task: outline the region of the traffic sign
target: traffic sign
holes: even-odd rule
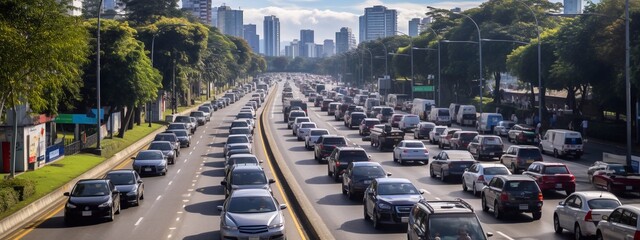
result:
[[[434,90],[434,86],[413,86],[413,91],[416,92],[433,92]]]

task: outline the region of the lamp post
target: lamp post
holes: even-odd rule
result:
[[[370,79],[373,80],[373,68],[372,64],[373,60],[373,56],[371,51],[365,47],[365,48],[362,49],[365,50],[370,54]]]
[[[382,45],[384,49],[384,53],[385,52],[383,55],[385,58],[385,78],[389,75],[388,70],[388,51],[386,46],[382,40],[380,40],[380,42]]]
[[[101,156],[101,96],[101,88],[100,86],[101,82],[101,78],[100,74],[101,70],[100,51],[100,43],[101,21],[101,15],[103,0],[101,0],[98,7],[98,11],[97,32],[96,59],[96,84],[97,110],[96,118],[97,118],[96,124],[97,130],[96,153]]]
[[[530,6],[523,2],[519,0],[514,1],[518,3],[519,3],[527,8],[531,13],[534,18],[536,24],[537,40],[537,58],[538,66],[537,70],[538,78],[539,103],[538,107],[539,107],[538,113],[540,121],[541,123],[543,118],[542,116],[543,100],[542,82],[541,77],[541,48],[540,31],[540,27],[539,22],[535,13]]]

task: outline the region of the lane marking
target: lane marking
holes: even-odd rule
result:
[[[193,151],[192,151],[188,154],[191,155],[192,155]]]
[[[430,194],[431,194],[429,191],[425,190],[424,191],[425,193]]]
[[[160,196],[157,196],[156,200],[157,202],[160,198],[161,200],[161,195],[159,195]]]
[[[144,217],[140,217],[136,222],[134,225],[137,226],[139,225],[143,218]]]
[[[170,185],[172,184],[172,181],[171,181],[167,184]]]
[[[197,140],[196,145],[199,144],[200,141],[198,141]],[[194,148],[195,148],[195,147],[194,146]]]
[[[176,173],[177,174],[179,174],[181,171],[181,169],[178,169]]]
[[[503,233],[499,231],[496,231],[496,233],[500,234],[500,235],[509,240],[514,240],[514,239]]]
[[[436,200],[442,200],[438,197],[435,197]]]
[[[185,159],[184,161],[186,164],[187,160],[187,159]]]

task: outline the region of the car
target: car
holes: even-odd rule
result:
[[[583,138],[580,132],[567,130],[563,129],[548,129],[545,133],[541,140],[540,139],[539,147],[542,153],[548,153],[553,154],[554,158],[558,158],[572,156],[576,159],[580,159],[584,152]]]
[[[365,136],[370,134],[370,130],[374,125],[382,123],[381,122],[379,119],[375,118],[364,118],[359,125],[359,135],[361,136]]]
[[[247,112],[251,113],[254,119],[256,117],[256,113],[253,107],[251,106],[244,106],[246,107],[242,107],[239,112]]]
[[[511,213],[518,213],[527,212],[532,214],[533,220],[539,220],[542,216],[543,195],[535,180],[528,176],[522,175],[499,175],[493,177],[489,183],[483,189],[481,195],[481,200],[482,210],[486,212],[492,210],[495,218],[500,219]]]
[[[418,115],[411,114],[407,114],[402,117],[402,118],[398,123],[398,128],[402,131],[406,132],[413,131],[417,126],[420,122],[420,119]]]
[[[623,205],[616,208],[611,214],[602,216],[602,220],[598,223],[596,235],[596,239],[600,240],[605,239],[633,239],[635,240],[640,239],[640,221],[638,221],[640,213],[640,207],[637,205]]]
[[[539,161],[531,164],[526,171],[523,172],[523,175],[527,175],[535,179],[542,191],[565,191],[568,196],[576,190],[576,178],[569,170],[565,164],[559,163],[543,162]]]
[[[76,221],[94,218],[105,218],[109,221],[114,221],[115,215],[120,213],[121,206],[120,193],[109,179],[84,179],[77,181],[70,193],[66,191],[63,195],[68,197],[64,209],[64,221],[65,225],[70,225],[75,223]]]
[[[113,185],[115,185],[116,189],[120,194],[120,199],[122,204],[129,206],[137,206],[140,204],[140,200],[144,200],[144,183],[140,176],[137,172],[132,169],[121,169],[117,170],[111,170],[105,174],[104,179],[110,180]]]
[[[261,166],[253,165],[234,165],[228,172],[225,176],[225,178],[220,182],[224,189],[225,197],[226,199],[234,191],[240,189],[266,189],[271,192],[270,184],[275,183],[275,179],[267,179],[266,175],[264,171]]]
[[[443,148],[447,147],[450,149],[452,149],[451,145],[451,141],[450,141],[453,137],[454,133],[461,130],[462,129],[458,128],[447,127],[443,132],[440,137],[440,142],[439,140],[438,147],[441,149],[445,149]]]
[[[400,121],[404,115],[405,114],[401,114],[397,113],[391,116],[389,120],[388,120],[392,127],[396,127],[397,128]]]
[[[439,143],[440,139],[440,136],[444,131],[447,127],[448,126],[435,126],[429,133],[429,141],[431,144],[435,144]]]
[[[615,194],[620,193],[636,192],[640,192],[640,174],[633,171],[621,164],[610,163],[602,170],[594,171],[591,181],[594,187],[601,189],[604,189]]]
[[[329,103],[327,112],[329,116],[334,116],[337,110],[342,103],[338,102],[333,102]]]
[[[307,117],[306,113],[304,111],[300,110],[292,110],[289,114],[285,122],[288,124],[288,129],[291,129],[294,121],[297,117]]]
[[[171,143],[173,148],[176,152],[175,153],[176,157],[179,157],[180,153],[179,151],[180,147],[180,141],[176,134],[172,132],[165,132],[157,134],[154,138],[153,141],[167,141]]]
[[[296,136],[297,130],[301,123],[307,122],[311,122],[311,118],[309,117],[296,117],[292,123],[291,124],[292,133],[295,137]]]
[[[190,134],[193,133],[190,127],[192,126],[189,124],[183,123],[179,123],[173,122],[175,123],[171,123],[167,126],[167,130],[185,130],[190,132]]]
[[[197,128],[199,125],[197,119],[194,117],[189,117],[189,121],[191,122],[192,126],[194,126],[194,131],[198,129]]]
[[[239,144],[229,144],[228,149],[225,155],[225,161],[232,156],[238,154],[252,154],[252,151],[248,145],[241,143],[237,143]]]
[[[296,136],[298,141],[300,141],[304,140],[304,139],[311,129],[313,129],[317,128],[317,127],[316,123],[312,122],[304,122],[299,124],[299,127],[297,127]]]
[[[471,141],[479,134],[477,131],[464,131],[460,130],[462,131],[456,131],[453,135],[449,141],[450,148],[455,150],[468,149],[468,146]]]
[[[191,137],[188,131],[186,130],[168,130],[168,132],[170,132],[174,133],[177,137],[179,141],[180,147],[190,147]]]
[[[253,128],[253,127],[250,122],[245,119],[241,119],[243,120],[233,120],[230,125],[229,128],[230,129],[237,127],[249,127]]]
[[[433,157],[433,161],[430,163],[430,167],[429,173],[431,178],[439,177],[441,181],[445,181],[451,178],[458,180],[463,176],[464,170],[472,165],[476,162],[472,155],[468,151],[460,150],[443,150],[437,155]]]
[[[496,157],[500,158],[504,153],[503,148],[503,143],[501,137],[494,135],[477,135],[472,139],[468,145],[467,149],[475,158],[479,160],[486,159],[492,159]]]
[[[469,239],[478,240],[484,240],[494,235],[489,232],[485,233],[472,206],[461,198],[455,200],[441,200],[435,201],[421,200],[413,206],[410,212],[408,220],[407,239],[412,240],[435,239],[452,239],[465,240]]]
[[[596,235],[598,223],[602,220],[602,217],[611,214],[615,208],[621,206],[619,199],[613,194],[600,191],[582,191],[580,192],[575,192],[569,195],[555,207],[553,218],[554,231],[559,234],[565,229],[574,234],[574,239],[582,239]]]
[[[251,142],[247,135],[245,134],[240,134],[236,135],[230,135],[228,136],[224,146],[223,149],[223,154],[227,155],[226,154],[228,149],[229,144],[243,144],[247,145],[250,150],[251,148]]]
[[[536,162],[543,161],[542,155],[539,149],[535,147],[531,146],[517,145],[511,145],[507,150],[500,158],[500,163],[506,166],[512,173],[516,174],[527,169],[532,163]]]
[[[367,188],[364,193],[363,206],[364,217],[365,221],[372,220],[375,229],[381,229],[385,224],[394,225],[403,225],[408,223],[409,214],[414,204],[424,199],[422,195],[425,191],[417,189],[408,179],[402,178],[375,178]]]
[[[253,133],[252,128],[248,127],[234,127],[229,130],[229,134],[232,135],[238,135],[243,134],[247,136],[251,142],[253,141],[253,137],[252,135]]]
[[[342,175],[342,194],[347,195],[349,199],[354,200],[356,199],[356,197],[364,193],[365,189],[370,185],[373,179],[387,177],[391,175],[390,173],[386,173],[380,163],[368,161],[361,162],[350,162],[345,170]]]
[[[499,136],[508,136],[508,134],[507,134],[509,131],[516,123],[512,121],[508,121],[504,120],[506,121],[500,121],[495,125],[493,130],[493,134]]]
[[[323,99],[320,107],[320,111],[328,111],[329,107],[329,104],[335,101],[332,99]]]
[[[285,219],[283,211],[288,207],[284,204],[279,204],[278,202],[268,190],[262,189],[243,189],[234,191],[224,202],[223,205],[216,207],[220,213],[220,239],[285,239],[286,235]]]
[[[347,142],[345,137],[341,136],[333,135],[324,135],[319,137],[314,146],[314,159],[319,162],[323,160],[331,154],[336,147],[347,146]]]
[[[189,116],[176,116],[174,120],[174,123],[183,123],[188,125],[187,129],[193,134],[195,133],[197,126],[194,122],[192,122]]]
[[[238,112],[235,117],[235,119],[254,119],[254,115],[250,112]]]
[[[378,113],[376,117],[381,123],[385,123],[389,121],[389,120],[395,112],[393,107],[382,107],[380,111],[380,113]]]
[[[517,144],[527,144],[538,145],[539,139],[535,132],[535,128],[524,124],[516,124],[508,131],[507,136],[508,141]]]
[[[488,182],[490,182],[493,177],[497,175],[511,175],[511,173],[505,166],[501,164],[489,163],[475,163],[465,170],[462,176],[462,188],[466,193],[470,188],[474,196],[479,196],[481,191]]]
[[[349,126],[347,125],[351,122],[350,118],[352,113],[358,112],[363,113],[365,112],[364,108],[360,106],[356,106],[356,107],[351,110],[352,109],[347,109],[343,117],[344,126]],[[366,115],[365,113],[365,117],[366,119]]]
[[[151,174],[160,175],[166,175],[168,168],[167,158],[163,152],[159,150],[144,150],[137,153],[136,157],[132,157],[133,160],[132,167],[139,175]]]
[[[205,113],[207,121],[210,121],[212,115],[215,110],[213,109],[216,108],[212,105],[214,104],[206,103],[198,107],[198,111],[201,111]]]
[[[430,132],[437,126],[433,123],[429,122],[420,122],[416,128],[416,129],[414,132],[414,139],[424,139],[424,138],[429,136],[429,132]]]
[[[202,111],[193,111],[190,113],[190,117],[192,117],[196,118],[198,126],[199,125],[204,125],[207,121],[207,115]]]
[[[367,117],[365,113],[359,112],[355,112],[351,113],[348,119],[350,119],[345,124],[349,129],[353,129],[355,125],[356,128],[357,127],[361,124],[362,120],[366,119]]]
[[[151,142],[148,148],[148,150],[160,150],[168,161],[168,164],[173,164],[175,163],[176,153],[175,149],[173,149],[171,142],[165,141],[155,141]]]
[[[406,161],[407,162],[421,162],[424,164],[428,164],[429,160],[429,152],[426,148],[422,141],[416,140],[403,140],[397,144],[393,151],[393,158],[394,162],[399,162],[400,165],[404,165]]]
[[[340,178],[342,174],[346,169],[349,163],[354,162],[358,162],[371,161],[370,157],[364,149],[360,147],[352,147],[340,146],[334,148],[332,152],[327,158],[327,175],[333,178],[335,182],[339,182]]]
[[[316,142],[321,136],[325,135],[329,135],[329,131],[327,129],[321,128],[312,128],[314,129],[309,129],[309,133],[304,137],[305,139],[305,149],[309,150],[313,150],[314,146]]]
[[[259,160],[255,155],[251,154],[245,154],[235,154],[231,156],[228,157],[225,161],[225,176],[231,170],[233,166],[242,164],[243,165],[260,165],[263,161]]]

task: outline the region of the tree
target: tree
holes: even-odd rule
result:
[[[83,65],[87,62],[86,58],[88,53],[88,35],[85,29],[81,27],[81,19],[67,15],[67,5],[54,0],[35,0],[31,1],[0,1],[0,119],[3,119],[3,108],[12,108],[17,105],[28,103],[33,112],[55,114],[61,104],[78,98],[78,92],[82,84],[81,78]]]
[[[272,66],[272,69],[274,71],[285,71],[289,63],[289,59],[287,57],[281,56],[279,57],[271,58],[267,58],[270,60],[271,64],[268,65]]]
[[[181,12],[178,8],[178,0],[122,0],[122,3],[125,7],[126,12],[128,12],[128,19],[134,23],[142,25],[152,23],[158,20],[162,17],[180,17],[182,16]]]

